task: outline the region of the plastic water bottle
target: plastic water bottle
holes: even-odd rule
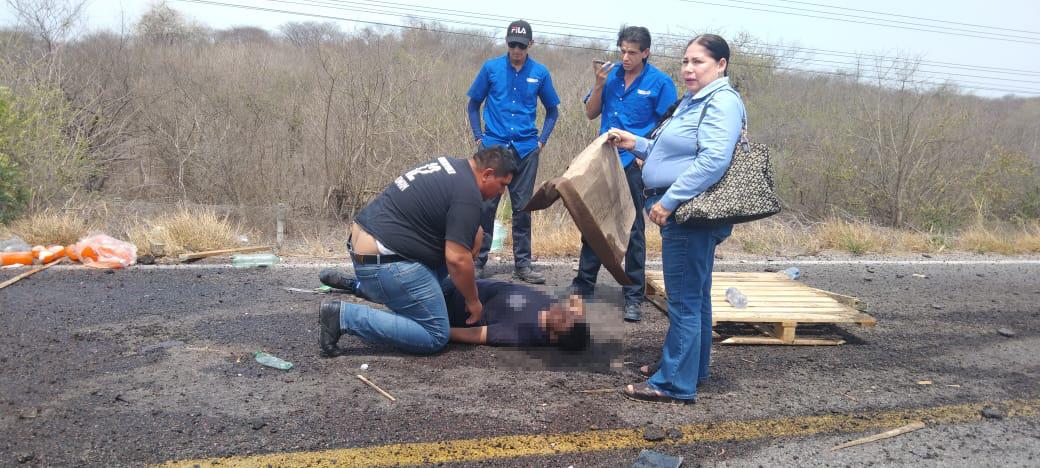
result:
[[[277,357],[261,351],[254,352],[254,357],[257,362],[265,366],[283,370],[290,370],[293,366],[292,362],[285,361]]]
[[[238,268],[261,267],[268,267],[280,263],[280,259],[277,255],[270,253],[260,253],[258,254],[241,254],[231,255],[232,266]]]
[[[495,219],[494,223],[492,240],[490,250],[492,252],[497,252],[501,250],[503,246],[503,242],[506,235],[506,231],[504,227],[501,222],[497,219]]]
[[[800,270],[796,267],[791,267],[781,271],[785,274],[792,280],[797,280],[800,276]]]
[[[738,309],[746,308],[748,303],[747,301],[747,297],[735,287],[729,287],[726,291],[726,300],[735,308],[740,308]]]

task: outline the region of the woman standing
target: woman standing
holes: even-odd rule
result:
[[[729,167],[745,118],[745,109],[740,96],[730,85],[727,76],[730,49],[725,40],[717,35],[706,34],[695,37],[688,43],[682,62],[682,76],[687,91],[670,116],[647,139],[613,128],[608,132],[614,145],[631,151],[645,162],[643,172],[646,200],[645,208],[650,220],[660,226],[665,287],[668,293],[668,313],[670,322],[659,364],[640,369],[648,376],[647,382],[628,386],[622,392],[628,398],[645,401],[677,403],[691,403],[696,399],[697,385],[708,380],[712,333],[711,300],[711,277],[716,246],[732,233],[732,225],[708,227],[689,227],[678,224],[672,214],[681,203],[698,195],[718,181]]]

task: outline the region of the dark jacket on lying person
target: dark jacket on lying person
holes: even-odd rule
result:
[[[478,297],[484,305],[484,314],[478,324],[468,325],[464,322],[468,317],[463,296],[450,284],[446,285],[444,291],[449,316],[451,341],[461,343],[520,347],[543,346],[556,346],[569,350],[581,350],[587,348],[590,338],[588,324],[584,322],[584,305],[579,295],[558,301],[542,291],[528,285],[495,280],[477,280]]]
[[[465,324],[469,315],[465,306],[465,299],[452,283],[447,281],[442,285],[450,323],[450,342],[496,346],[556,346],[568,350],[582,350],[588,347],[590,339],[589,327],[584,320],[584,304],[580,296],[574,295],[556,302],[550,295],[528,285],[495,280],[476,280],[479,300],[484,304],[484,314],[478,323],[471,325]],[[363,299],[367,299],[356,287],[356,279],[348,276],[341,270],[331,268],[321,271],[320,281],[328,286],[350,292]]]

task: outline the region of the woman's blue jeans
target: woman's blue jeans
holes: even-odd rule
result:
[[[364,265],[353,263],[361,294],[370,300],[388,307],[390,312],[359,304],[342,302],[340,314],[340,326],[344,333],[354,335],[371,342],[388,344],[406,352],[418,354],[431,354],[442,350],[449,341],[450,327],[446,305],[441,286],[447,271],[435,271],[420,263],[404,261],[384,264]]]
[[[661,226],[663,273],[668,300],[668,315],[670,322],[662,351],[660,368],[648,381],[650,386],[671,397],[682,399],[695,399],[697,391],[697,383],[708,379],[712,337],[711,292],[711,278],[716,247],[732,233],[732,225],[709,227],[685,227],[676,223],[674,216],[670,216],[665,226]],[[648,211],[661,197],[657,196],[647,200],[645,207]]]

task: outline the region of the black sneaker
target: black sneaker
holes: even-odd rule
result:
[[[320,306],[319,311],[319,326],[320,332],[319,336],[320,354],[321,357],[334,357],[338,355],[339,351],[337,344],[338,340],[342,334],[340,322],[341,301],[323,301]]]
[[[545,276],[530,267],[516,268],[513,274],[513,278],[532,284],[544,284],[546,280]]]
[[[486,265],[475,265],[475,277],[478,279],[490,279],[493,275],[486,269]]]
[[[641,309],[640,304],[632,303],[630,304],[626,304],[624,310],[623,319],[627,322],[639,322],[641,319]]]
[[[343,271],[333,268],[325,268],[319,274],[319,279],[321,283],[330,287],[343,290],[352,294],[356,292],[356,279],[348,276]]]

